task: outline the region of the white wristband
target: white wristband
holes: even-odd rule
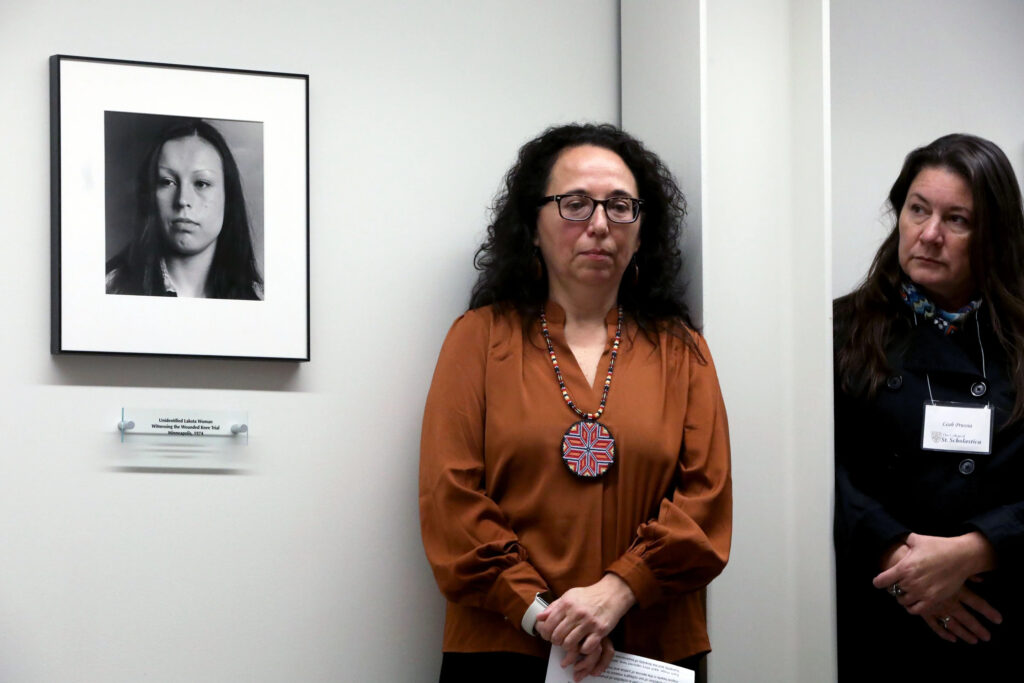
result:
[[[534,628],[539,614],[548,607],[548,603],[543,596],[547,595],[547,593],[537,593],[533,601],[526,611],[522,619],[521,624],[523,630],[530,635],[535,635]]]

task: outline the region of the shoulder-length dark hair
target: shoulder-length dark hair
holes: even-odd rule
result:
[[[504,187],[495,200],[486,239],[476,252],[474,264],[480,273],[471,293],[470,309],[494,304],[503,309],[514,309],[526,320],[536,317],[548,296],[548,279],[539,273],[534,241],[541,198],[545,195],[551,170],[561,152],[569,148],[592,145],[610,150],[623,160],[637,182],[639,196],[643,201],[639,250],[635,254],[637,278],[628,269],[619,288],[618,301],[648,335],[656,329],[669,329],[689,342],[693,341],[683,325],[693,327],[685,301],[681,254],[679,240],[686,209],[685,199],[673,176],[659,158],[634,137],[609,124],[571,124],[549,128],[521,148],[516,161],[504,178]]]
[[[844,315],[848,329],[837,350],[837,370],[844,389],[857,393],[873,394],[885,377],[888,367],[884,350],[891,328],[901,309],[899,286],[905,276],[898,262],[899,217],[912,182],[924,168],[941,168],[959,175],[971,189],[973,203],[973,226],[968,247],[971,270],[987,316],[991,318],[996,337],[1009,359],[1009,371],[1016,390],[1015,404],[1010,420],[1024,418],[1024,212],[1020,188],[1011,165],[1002,150],[992,142],[972,135],[952,133],[909,153],[888,197],[893,228],[877,252],[864,281],[846,300]]]
[[[210,298],[239,299],[260,299],[262,290],[262,279],[256,261],[249,219],[238,167],[224,138],[214,126],[201,119],[192,119],[174,124],[163,131],[147,156],[142,168],[137,190],[138,232],[130,244],[107,263],[107,274],[114,273],[114,281],[108,289],[124,294],[158,295],[164,292],[160,261],[166,249],[163,233],[159,226],[159,212],[156,199],[159,157],[164,144],[169,141],[194,136],[201,138],[213,146],[222,160],[225,187],[224,217],[207,280],[206,289]]]

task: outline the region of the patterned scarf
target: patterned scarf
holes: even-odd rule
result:
[[[903,281],[901,285],[901,295],[904,302],[917,314],[923,316],[926,320],[931,319],[938,328],[945,335],[953,334],[961,328],[968,315],[978,309],[982,302],[981,298],[973,300],[955,312],[948,312],[938,307],[909,281]]]

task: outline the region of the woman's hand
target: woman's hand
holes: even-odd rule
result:
[[[912,533],[907,536],[905,544],[909,550],[902,554],[897,550],[892,557],[900,556],[897,562],[873,578],[873,584],[876,588],[887,589],[897,583],[900,589],[895,599],[912,614],[921,615],[933,613],[939,606],[954,597],[970,577],[995,567],[995,551],[986,538],[978,532],[972,532],[961,536],[950,538],[919,535]]]
[[[883,571],[889,569],[903,559],[910,550],[904,539],[897,542],[890,546],[882,556],[880,566]]]
[[[571,589],[538,615],[535,631],[545,639],[565,649],[568,653],[562,667],[569,665],[578,655],[605,654],[602,642],[628,610],[635,602],[635,597],[628,585],[617,575],[609,573],[596,583],[589,586]]]
[[[588,676],[598,676],[603,673],[613,658],[615,651],[610,639],[606,637],[600,640],[600,647],[590,654],[568,653],[560,663],[563,669],[571,665],[573,669],[573,680],[577,683]]]
[[[941,638],[949,642],[956,642],[958,638],[974,645],[980,640],[985,641],[990,640],[991,634],[974,613],[979,614],[993,624],[998,624],[1002,622],[1001,614],[986,601],[964,586],[953,598],[939,605],[934,611],[921,615],[929,627]],[[967,607],[971,608],[972,612]]]

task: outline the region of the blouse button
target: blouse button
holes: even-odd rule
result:
[[[984,395],[987,391],[987,387],[985,383],[981,381],[973,383],[970,389],[971,394],[975,397],[980,397]]]
[[[902,376],[898,375],[893,375],[888,378],[886,384],[887,388],[892,391],[896,391],[900,389],[902,385]]]
[[[961,461],[958,468],[960,473],[964,475],[969,475],[973,473],[975,469],[975,463],[973,459],[968,458]]]

